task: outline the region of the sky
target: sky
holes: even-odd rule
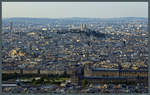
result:
[[[74,17],[79,17],[98,18],[108,18],[127,17],[148,17],[148,2],[2,2],[2,16],[3,18],[18,17],[24,17],[43,18],[57,18]]]

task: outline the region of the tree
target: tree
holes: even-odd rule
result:
[[[85,87],[87,86],[88,82],[85,78],[83,81],[82,79],[82,86]]]
[[[65,70],[63,74],[63,77],[66,77],[67,75],[67,71]]]
[[[37,83],[38,82],[34,79],[32,79],[32,85],[36,85]]]

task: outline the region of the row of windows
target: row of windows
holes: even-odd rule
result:
[[[87,71],[86,75],[97,76],[119,76],[119,72],[94,72],[88,73]],[[148,76],[148,73],[146,72],[140,72],[142,73],[138,72],[132,72],[134,73],[128,72],[121,72],[120,75],[123,76]]]

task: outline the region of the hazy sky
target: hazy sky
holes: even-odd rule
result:
[[[148,3],[146,2],[41,2],[3,2],[2,5],[2,15],[4,18],[9,17],[39,17],[54,18],[73,17],[92,17],[103,18],[122,17],[148,17]]]

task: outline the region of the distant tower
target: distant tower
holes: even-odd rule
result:
[[[120,72],[121,74],[122,67],[120,63],[118,63],[119,74],[119,78],[121,75]]]
[[[10,36],[12,40],[12,36],[13,28],[13,22],[10,22],[10,28],[9,26]]]
[[[23,32],[19,31],[19,38],[21,38],[22,33]]]
[[[13,26],[13,22],[10,22],[10,31],[12,31]]]
[[[86,24],[81,24],[81,31],[85,31],[86,27]]]

